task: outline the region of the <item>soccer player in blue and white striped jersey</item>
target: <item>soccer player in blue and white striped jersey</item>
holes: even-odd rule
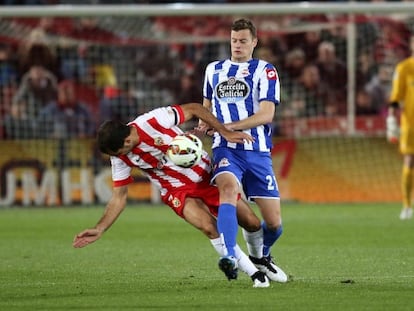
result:
[[[277,72],[273,65],[265,61],[253,58],[253,52],[258,42],[256,29],[250,20],[240,19],[233,23],[231,30],[231,58],[225,60],[212,62],[206,67],[203,90],[203,105],[211,110],[216,117],[230,129],[237,131],[244,131],[254,137],[254,142],[236,143],[229,143],[215,131],[212,145],[213,151],[214,175],[212,180],[218,186],[220,194],[220,204],[217,221],[218,229],[227,248],[227,256],[220,258],[219,266],[229,279],[233,279],[237,270],[237,260],[235,250],[238,229],[236,211],[238,196],[242,188],[249,201],[254,201],[258,206],[263,218],[262,226],[263,230],[258,233],[250,234],[243,231],[251,259],[261,271],[265,272],[271,280],[279,282],[287,282],[287,275],[273,262],[270,251],[272,246],[280,236],[282,232],[280,197],[277,182],[272,165],[271,151],[272,145],[272,123],[276,108],[280,101],[280,84]],[[263,239],[263,253],[253,253],[253,247],[248,246],[259,239]],[[199,129],[208,129],[204,123],[200,122]]]

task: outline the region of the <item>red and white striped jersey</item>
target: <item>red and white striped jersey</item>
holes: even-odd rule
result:
[[[133,167],[137,167],[160,189],[161,195],[164,195],[168,190],[210,179],[211,165],[211,161],[207,152],[203,151],[202,158],[197,165],[190,168],[183,168],[176,165],[168,159],[165,154],[168,148],[168,145],[175,136],[184,132],[177,126],[185,121],[183,112],[181,106],[171,106],[158,108],[139,116],[133,121],[128,124],[136,127],[139,137],[139,143],[135,146],[133,150],[126,155],[116,156],[111,156],[112,176],[114,187],[125,185],[133,181],[131,175],[131,171]]]

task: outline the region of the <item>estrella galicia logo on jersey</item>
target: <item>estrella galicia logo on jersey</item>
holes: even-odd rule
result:
[[[277,74],[275,69],[273,68],[269,69],[266,69],[266,73],[268,81],[269,80],[277,80]]]
[[[154,139],[154,143],[156,146],[160,146],[164,144],[162,137],[155,137]]]
[[[248,95],[250,91],[249,85],[245,81],[238,80],[234,77],[230,77],[229,79],[220,83],[216,87],[216,94],[219,99],[228,103],[232,103],[244,100]]]

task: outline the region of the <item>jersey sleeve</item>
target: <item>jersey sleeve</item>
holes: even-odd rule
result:
[[[259,83],[259,102],[265,100],[273,102],[278,105],[280,101],[280,83],[278,75],[276,68],[272,65],[268,63],[264,68],[260,76]]]
[[[172,107],[171,105],[171,110],[174,115],[174,125],[178,125],[184,123],[185,121],[185,116],[182,107],[178,105],[173,105]]]
[[[212,78],[213,74],[214,65],[215,64],[211,63],[206,67],[204,78],[203,89],[203,97],[209,100],[211,100],[213,96],[213,90],[212,85],[210,79]]]
[[[397,65],[393,75],[392,83],[392,87],[390,95],[390,103],[395,102],[399,102],[404,99],[403,98],[405,93],[405,86],[404,79],[405,81],[404,75],[403,64],[398,64],[400,65]]]
[[[112,178],[114,187],[118,187],[126,185],[133,182],[133,179],[131,175],[131,170],[132,168],[126,164],[123,160],[117,157],[111,156],[110,160],[111,162]]]

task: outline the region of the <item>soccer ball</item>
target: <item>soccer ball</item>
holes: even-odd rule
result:
[[[195,135],[187,133],[178,135],[170,142],[168,149],[166,153],[169,159],[176,165],[184,168],[188,168],[193,166],[199,162],[201,158],[203,149],[202,143],[200,139]]]

